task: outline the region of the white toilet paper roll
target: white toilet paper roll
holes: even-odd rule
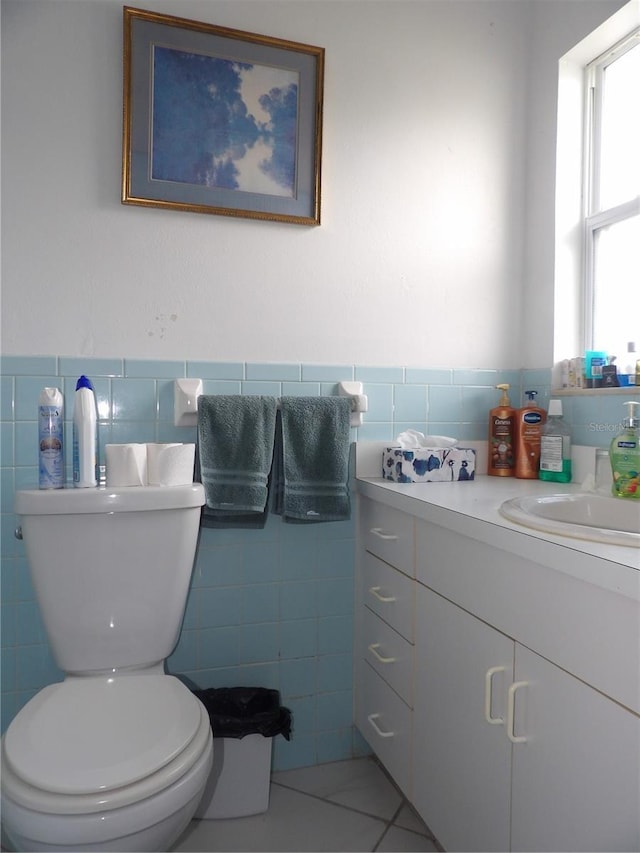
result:
[[[147,444],[148,472],[148,481],[150,485],[180,485],[193,483],[193,475],[195,452],[195,444]]]
[[[147,484],[147,453],[145,444],[128,443],[130,444],[109,444],[105,445],[106,459],[106,486],[142,486]]]
[[[146,447],[147,455],[147,481],[149,485],[161,485],[160,465],[160,461],[167,449],[175,447],[183,447],[182,443],[147,443]]]

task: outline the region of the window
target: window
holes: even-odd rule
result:
[[[584,214],[584,318],[585,348],[600,349],[623,356],[628,340],[636,340],[640,331],[640,28],[587,66],[585,86],[587,101],[585,112],[586,122]]]
[[[556,170],[554,342],[554,362],[584,354],[585,349],[601,349],[624,360],[628,341],[640,341],[640,149],[640,0],[631,0],[559,60]]]

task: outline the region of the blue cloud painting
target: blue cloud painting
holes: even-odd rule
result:
[[[152,179],[287,197],[295,196],[298,104],[298,73],[290,70],[185,52],[155,45],[153,53]]]

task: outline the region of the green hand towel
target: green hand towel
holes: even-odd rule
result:
[[[263,527],[268,513],[269,476],[273,457],[277,401],[275,397],[228,395],[200,396],[198,403],[198,451],[199,475],[205,489],[205,505],[202,512],[201,525],[206,527],[239,526]]]
[[[285,521],[302,522],[338,521],[350,519],[349,472],[350,418],[351,405],[348,397],[282,397],[278,419],[277,446],[274,465],[275,473],[275,512],[282,515]]]

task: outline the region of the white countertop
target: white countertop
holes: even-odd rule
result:
[[[508,520],[499,514],[499,508],[503,501],[522,496],[581,492],[578,484],[564,484],[477,475],[473,481],[448,483],[399,484],[374,477],[357,476],[357,489],[360,494],[417,517],[571,575],[587,582],[640,601],[640,549],[605,544],[555,535],[522,526]]]

